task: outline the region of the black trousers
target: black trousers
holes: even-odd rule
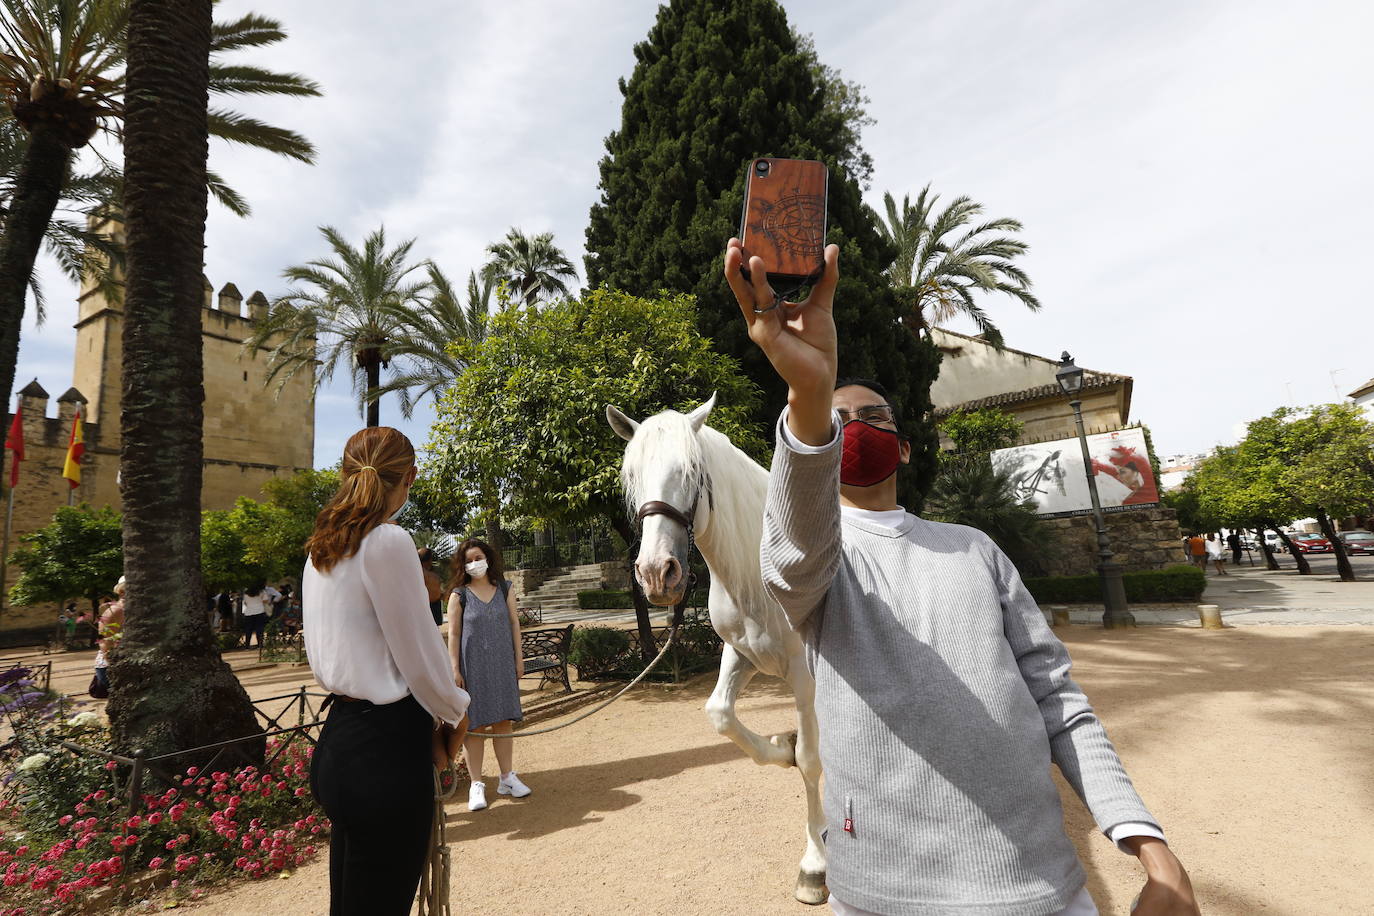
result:
[[[267,614],[258,615],[244,615],[242,619],[242,627],[244,635],[244,648],[249,648],[256,633],[257,643],[261,648],[267,621]]]
[[[431,744],[432,717],[410,696],[395,703],[379,706],[363,701],[334,701],[312,758],[311,790],[332,822],[330,846],[330,916],[406,916],[410,911],[426,859],[434,810]]]

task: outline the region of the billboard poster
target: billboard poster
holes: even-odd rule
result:
[[[1041,516],[1054,517],[1091,513],[1091,503],[1079,440],[1075,437],[994,451],[991,456],[995,467],[1010,472],[1019,498],[1036,503]],[[1158,486],[1153,474],[1142,428],[1135,427],[1087,436],[1087,442],[1100,502],[1105,513],[1157,505],[1160,500]]]

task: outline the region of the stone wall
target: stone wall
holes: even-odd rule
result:
[[[1105,519],[1110,545],[1116,560],[1128,571],[1159,569],[1185,562],[1182,550],[1182,534],[1174,510],[1162,507],[1107,513]],[[1043,558],[1048,575],[1095,575],[1098,560],[1096,531],[1092,515],[1083,515],[1042,520],[1054,546]]]

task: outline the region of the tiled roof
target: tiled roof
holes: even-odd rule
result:
[[[949,406],[935,409],[932,413],[936,417],[943,417],[958,411],[971,411],[1033,401],[1053,397],[1064,397],[1057,383],[1051,383],[1022,390],[1002,393]],[[1088,371],[1084,373],[1083,390],[1101,389],[1121,384],[1131,385],[1132,377],[1115,374]]]
[[[1374,378],[1372,378],[1347,396],[1353,399],[1374,391]]]

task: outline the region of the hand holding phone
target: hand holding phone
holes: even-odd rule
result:
[[[746,176],[746,192],[739,236],[743,251],[743,266],[746,279],[752,279],[751,264],[753,257],[761,258],[768,282],[787,286],[798,286],[818,279],[824,267],[823,257],[828,203],[828,172],[823,161],[759,158],[750,163]]]

